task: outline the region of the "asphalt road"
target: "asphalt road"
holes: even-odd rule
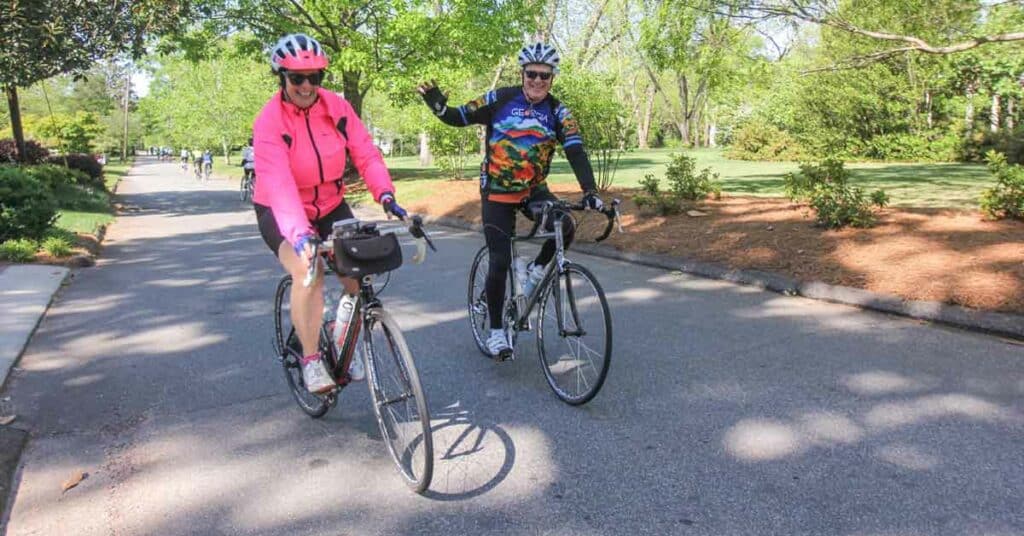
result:
[[[1024,348],[998,338],[577,254],[596,274],[608,293],[613,313],[616,350],[609,379],[596,399],[580,409],[561,404],[547,387],[529,343],[516,362],[495,364],[479,355],[466,325],[464,297],[469,264],[483,238],[471,232],[434,228],[440,253],[397,272],[382,299],[402,325],[416,357],[433,417],[436,458],[434,482],[425,497],[408,492],[387,457],[362,383],[344,390],[338,407],[321,420],[310,420],[295,407],[271,350],[271,300],[280,269],[256,232],[254,215],[228,182],[197,183],[172,165],[144,159],[118,190],[127,210],[110,229],[98,266],[79,270],[47,314],[2,396],[31,432],[7,525],[9,535],[292,534],[739,534],[819,535],[1024,534]],[[62,493],[62,483],[79,470],[88,475],[77,487]]]

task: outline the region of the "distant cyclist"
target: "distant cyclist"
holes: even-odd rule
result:
[[[252,181],[254,177],[255,167],[255,160],[253,144],[253,138],[249,138],[246,147],[243,148],[241,152],[241,162],[244,172],[243,181]]]
[[[390,175],[366,128],[348,101],[339,95],[320,86],[329,60],[318,42],[303,33],[282,37],[270,52],[270,64],[279,81],[280,89],[262,109],[254,124],[255,172],[259,179],[255,186],[253,201],[261,235],[295,283],[291,287],[291,318],[301,345],[303,378],[309,392],[320,393],[334,388],[335,380],[325,366],[317,347],[323,311],[322,277],[308,289],[301,284],[313,259],[312,238],[326,239],[334,222],[354,216],[344,197],[346,186],[343,179],[348,155],[372,196],[390,213],[403,218],[406,213],[396,202]],[[353,357],[349,372],[353,380],[363,379],[362,359]],[[353,300],[359,286],[354,279],[342,278],[348,300]]]
[[[212,172],[213,159],[211,151],[208,149],[203,152],[202,157],[202,171],[205,179],[209,179]]]
[[[493,356],[504,359],[511,354],[511,347],[502,326],[502,313],[507,275],[511,262],[510,237],[515,225],[516,211],[527,202],[556,199],[545,184],[556,145],[561,144],[578,182],[585,193],[583,200],[588,208],[599,209],[604,205],[597,194],[592,168],[584,147],[577,123],[567,108],[549,93],[558,70],[559,54],[551,45],[538,42],[521,49],[518,59],[521,69],[521,85],[500,88],[457,108],[448,107],[446,98],[434,83],[423,83],[417,88],[424,100],[441,121],[452,126],[484,125],[486,129],[486,151],[481,171],[482,218],[490,262],[485,287],[491,330],[486,346]],[[554,239],[547,241],[530,267],[526,286],[537,284],[555,251]],[[562,223],[566,248],[575,234],[572,221],[568,219]]]
[[[182,170],[187,172],[187,168],[189,160],[190,154],[186,148],[182,148],[180,154],[180,161]]]

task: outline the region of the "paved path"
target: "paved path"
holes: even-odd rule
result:
[[[1024,347],[991,337],[577,254],[599,277],[611,298],[617,349],[609,379],[600,395],[583,409],[564,406],[548,390],[531,349],[516,362],[496,365],[479,355],[466,328],[463,283],[480,236],[450,229],[434,232],[442,253],[396,274],[384,297],[414,348],[434,418],[437,461],[433,486],[425,498],[406,491],[386,456],[362,384],[346,390],[337,409],[320,421],[309,420],[293,405],[270,351],[271,297],[280,270],[256,233],[252,211],[241,206],[232,183],[196,184],[169,165],[143,160],[119,190],[129,210],[111,227],[99,265],[80,271],[51,307],[4,394],[31,434],[7,527],[8,534],[388,534],[838,534],[843,535],[1024,534]],[[62,495],[61,483],[79,469],[89,474],[81,484]]]

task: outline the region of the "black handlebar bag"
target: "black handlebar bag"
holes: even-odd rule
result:
[[[399,268],[402,263],[402,252],[397,238],[394,233],[388,233],[383,235],[343,237],[334,239],[335,267],[336,271],[346,276],[357,277],[387,272]]]

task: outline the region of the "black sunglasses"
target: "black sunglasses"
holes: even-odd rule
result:
[[[541,80],[546,81],[552,77],[553,73],[549,72],[542,72],[527,70],[525,70],[524,73],[528,79],[534,80],[539,76]]]
[[[319,86],[322,82],[325,75],[324,71],[320,71],[306,75],[290,72],[286,72],[285,74],[288,79],[293,85],[300,86],[307,80],[314,86]]]

